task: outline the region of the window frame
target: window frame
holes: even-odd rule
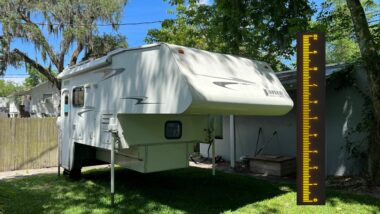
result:
[[[164,132],[165,138],[170,140],[181,139],[182,137],[182,122],[177,120],[170,120],[165,122]],[[178,137],[173,137],[167,136],[167,125],[170,123],[175,123],[179,124],[180,132]]]
[[[74,87],[72,90],[72,106],[75,107],[84,107],[85,101],[85,90],[84,86],[77,86],[79,87]],[[75,93],[78,89],[83,93],[83,100],[81,104],[76,104],[75,99],[76,98]]]
[[[63,112],[63,114],[66,118],[68,116],[69,110],[69,94],[66,93],[62,95],[64,96],[63,100],[64,98],[63,103],[63,107],[61,107]]]

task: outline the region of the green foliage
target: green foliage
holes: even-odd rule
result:
[[[24,83],[24,87],[28,89],[29,89],[43,82],[47,81],[47,78],[37,71],[35,68],[29,67],[27,70],[29,76],[25,78]]]
[[[5,97],[15,92],[23,90],[23,88],[22,86],[15,83],[11,81],[0,80],[0,97]]]
[[[206,37],[209,33],[209,24],[206,15],[207,13],[210,17],[215,12],[210,12],[214,9],[207,6],[203,6],[192,3],[187,7],[183,4],[176,5],[176,11],[169,11],[176,14],[176,19],[173,20],[169,19],[165,20],[162,24],[162,29],[150,29],[148,32],[148,37],[144,40],[148,43],[159,42],[166,42],[181,45],[197,48],[210,50],[212,49],[207,42],[208,39]]]
[[[118,35],[104,34],[102,35],[95,35],[93,38],[93,45],[87,49],[85,55],[82,60],[86,60],[90,58],[97,58],[105,55],[109,52],[119,48],[128,48],[128,45],[126,37],[122,35],[116,34]]]
[[[172,20],[165,20],[162,24],[162,29],[150,29],[145,42],[167,42],[219,52],[238,55],[254,59],[263,60],[269,63],[276,69],[284,69],[284,65],[280,62],[280,58],[290,59],[294,53],[295,49],[292,44],[297,32],[307,29],[308,23],[314,11],[312,10],[307,1],[276,0],[270,1],[247,1],[241,0],[237,1],[217,0],[211,5],[207,5],[199,4],[195,1],[173,0],[169,2],[176,6],[176,19]]]
[[[326,32],[327,36],[327,55],[326,57],[327,63],[354,62],[360,58],[360,53],[359,46],[356,39],[350,12],[345,1],[335,0],[325,0],[322,5],[322,9],[319,14],[316,23],[312,23],[313,29]],[[369,20],[374,19],[379,12],[377,4],[372,0],[362,0],[367,17]],[[376,24],[371,27],[373,33],[379,32],[379,25]],[[377,41],[378,41],[380,33],[376,33]]]
[[[327,45],[327,53],[326,60],[328,64],[331,63],[337,63],[342,62],[351,63],[357,61],[360,56],[360,53],[358,44],[354,40],[347,38],[343,38],[333,41],[329,42]]]
[[[25,0],[16,0],[12,1],[0,0],[0,20],[2,28],[2,34],[0,37],[1,53],[0,66],[0,74],[3,74],[8,65],[12,65],[18,67],[26,63],[35,68],[52,82],[58,84],[58,81],[51,72],[35,60],[29,57],[28,54],[16,48],[12,49],[12,43],[16,40],[34,45],[36,51],[46,63],[52,65],[54,70],[59,73],[63,71],[65,59],[71,46],[76,45],[77,47],[70,56],[70,64],[75,64],[78,56],[85,48],[92,48],[97,30],[97,23],[112,23],[114,29],[117,29],[117,24],[120,19],[127,0],[51,0],[41,1],[33,0],[29,1]],[[56,38],[55,44],[59,44],[58,48],[48,42],[51,37]]]

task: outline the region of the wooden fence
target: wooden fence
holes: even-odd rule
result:
[[[56,118],[0,118],[0,171],[4,171],[39,168],[57,166],[57,160],[58,156],[57,151],[58,146],[57,139],[57,133]]]

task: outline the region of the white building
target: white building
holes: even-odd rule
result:
[[[30,93],[27,91],[19,91],[21,92],[17,92],[13,93],[7,97],[9,101],[9,117],[13,118],[20,117],[21,117],[22,106],[22,102],[21,101],[23,97],[28,95]]]
[[[50,82],[46,81],[26,91],[17,92],[12,94],[8,97],[10,101],[9,102],[9,111],[10,117],[39,117],[58,116],[59,112],[59,107],[60,101],[59,90],[54,86]],[[24,111],[26,114],[22,115]]]
[[[8,117],[9,109],[8,104],[9,106],[9,99],[5,97],[0,97],[0,117]]]
[[[59,97],[60,91],[51,83],[47,81],[36,86],[29,90],[30,94],[30,100],[28,100],[28,97],[25,97],[23,103],[25,107],[25,110],[29,112],[31,117],[41,117],[54,116],[58,116],[59,112],[60,96]]]
[[[362,112],[364,108],[364,99],[362,94],[355,87],[357,86],[361,91],[368,91],[364,71],[355,71],[353,75],[355,79],[356,86],[351,86],[340,87],[346,80],[339,78],[331,78],[340,73],[345,72],[345,65],[326,65],[326,131],[326,175],[353,175],[361,173],[365,171],[367,161],[365,156],[367,151],[366,133],[357,133],[353,131],[362,119]],[[253,156],[260,150],[262,150],[260,154],[277,155],[296,157],[297,147],[297,135],[296,80],[296,71],[277,72],[276,74],[282,83],[295,103],[295,106],[290,112],[283,116],[262,117],[260,116],[234,116],[235,128],[235,146],[230,139],[230,116],[224,116],[224,139],[216,141],[216,153],[226,160],[231,160],[231,157],[235,156],[235,160],[239,161],[242,156]],[[201,154],[207,158],[208,145],[201,144]],[[261,133],[259,137],[259,129],[261,129]]]

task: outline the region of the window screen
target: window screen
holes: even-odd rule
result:
[[[73,106],[76,107],[83,107],[84,105],[84,87],[82,86],[83,87],[78,87],[73,89]]]
[[[165,124],[165,137],[168,139],[180,139],[182,135],[182,125],[180,121],[167,121]]]

